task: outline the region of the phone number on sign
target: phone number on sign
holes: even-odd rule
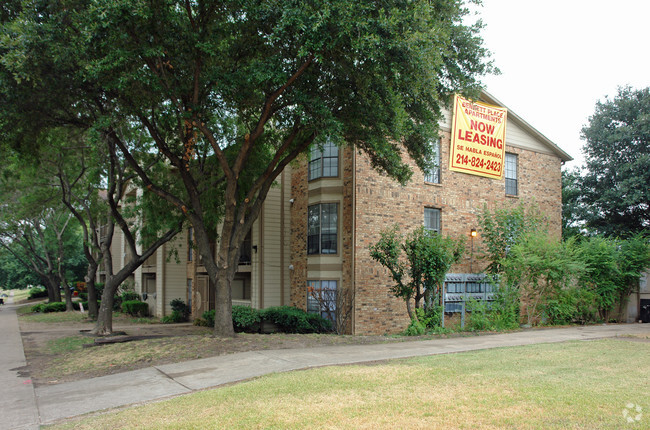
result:
[[[456,164],[471,165],[472,167],[484,169],[489,171],[500,172],[501,168],[501,162],[495,161],[486,161],[485,159],[477,157],[469,157],[468,155],[456,154]]]

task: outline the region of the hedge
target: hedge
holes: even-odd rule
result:
[[[147,303],[136,300],[131,300],[127,301],[123,301],[121,305],[123,312],[136,317],[144,317],[148,315],[149,311]]]

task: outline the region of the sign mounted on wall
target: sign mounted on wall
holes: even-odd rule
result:
[[[490,105],[480,102],[473,102],[457,95],[454,100],[453,120],[450,157],[450,170],[496,179],[502,179],[504,168],[507,109]]]

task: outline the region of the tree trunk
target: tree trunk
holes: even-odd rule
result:
[[[416,320],[417,322],[417,317],[415,313],[413,311],[411,305],[411,299],[413,299],[409,296],[406,300],[407,311],[410,319],[412,320]]]
[[[84,279],[86,283],[86,287],[88,296],[88,316],[90,319],[97,320],[98,315],[97,292],[95,286],[95,279],[97,268],[97,264],[89,264],[88,266],[87,273]]]
[[[97,321],[95,327],[90,333],[97,336],[104,336],[112,334],[113,330],[112,323],[114,296],[115,291],[120,283],[116,283],[114,279],[111,279],[106,282],[101,299],[101,304],[99,308]]]
[[[66,306],[66,312],[70,312],[74,310],[72,303],[72,293],[69,286],[67,282],[63,282],[64,294]]]
[[[216,281],[216,293],[215,306],[217,310],[215,313],[215,333],[221,336],[230,337],[234,337],[235,335],[232,318],[232,307],[231,282],[234,277],[236,269],[229,268],[219,270]]]

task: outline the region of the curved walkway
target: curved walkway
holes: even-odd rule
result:
[[[650,334],[650,324],[605,325],[535,330],[503,334],[369,345],[352,345],[297,349],[253,351],[159,366],[86,380],[33,388],[30,381],[16,372],[15,368],[26,365],[16,317],[12,307],[5,306],[0,311],[0,324],[3,334],[0,343],[0,360],[4,368],[0,377],[0,399],[11,399],[9,408],[2,406],[0,428],[15,429],[30,429],[62,419],[100,410],[157,400],[268,374],[315,367],[469,351],[484,349],[576,340],[590,340],[632,334]]]

